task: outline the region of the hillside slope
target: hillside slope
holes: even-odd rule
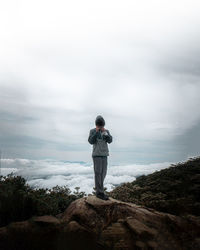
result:
[[[196,216],[200,216],[200,156],[195,158],[190,158],[188,161],[180,163],[170,165],[170,167],[153,173],[146,176],[142,176],[138,177],[135,181],[122,184],[110,192],[107,192],[110,196],[116,199],[127,202],[132,202],[139,205],[142,205],[153,208],[159,211],[165,212],[177,215],[184,215],[191,214]]]

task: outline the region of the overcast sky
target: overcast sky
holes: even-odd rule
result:
[[[162,1],[158,0],[122,1],[110,0],[104,1],[55,1],[45,0],[25,1],[7,0],[0,3],[0,145],[4,158],[49,159],[92,162],[92,146],[88,142],[89,130],[95,127],[95,119],[97,115],[102,115],[106,122],[105,128],[109,129],[114,141],[109,146],[110,153],[109,162],[122,164],[129,163],[148,163],[178,161],[194,155],[200,155],[200,48],[200,5],[199,1],[189,0],[174,0]]]

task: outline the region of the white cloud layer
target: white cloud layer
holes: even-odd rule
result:
[[[14,159],[2,159],[2,163],[1,174],[6,175],[12,172],[16,175],[21,176],[26,179],[27,183],[33,188],[51,188],[57,185],[60,186],[68,186],[72,192],[75,191],[75,187],[80,187],[79,191],[83,191],[87,194],[92,193],[94,185],[94,172],[93,167],[90,163],[82,162],[75,162],[53,161],[49,159],[43,160],[35,160],[21,159],[18,158]],[[121,165],[112,165],[108,164],[107,173],[106,177],[104,181],[104,185],[107,189],[107,191],[111,191],[114,187],[122,183],[135,181],[136,177],[142,175],[142,174],[146,175],[165,168],[169,167],[172,162],[163,162],[165,163],[160,163],[144,165],[143,164]]]

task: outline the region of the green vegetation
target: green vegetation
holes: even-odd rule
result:
[[[84,196],[85,196],[85,192],[78,192],[79,187],[76,188],[76,193],[75,191],[72,195],[70,189],[65,186],[63,187],[56,186],[51,189],[33,189],[27,184],[25,179],[20,176],[13,176],[13,173],[6,176],[0,176],[0,226],[4,226],[11,222],[16,221],[22,221],[27,219],[33,216],[50,215],[56,215],[63,212],[69,206],[71,202]]]
[[[160,211],[183,216],[189,214],[200,216],[200,157],[194,157],[196,158],[191,158],[187,161],[182,163],[172,164],[171,163],[170,167],[153,173],[146,176],[142,176],[138,177],[135,181],[131,182],[125,183],[115,188],[115,189],[107,193],[113,198],[127,202],[131,202],[139,205],[143,205]]]

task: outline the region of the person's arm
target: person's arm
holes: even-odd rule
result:
[[[96,130],[92,130],[91,128],[90,133],[88,138],[88,142],[91,144],[94,144],[96,141],[98,133]]]
[[[106,130],[107,134],[106,136],[105,134],[105,138],[106,142],[111,143],[113,139],[111,134],[110,134],[109,130]]]

